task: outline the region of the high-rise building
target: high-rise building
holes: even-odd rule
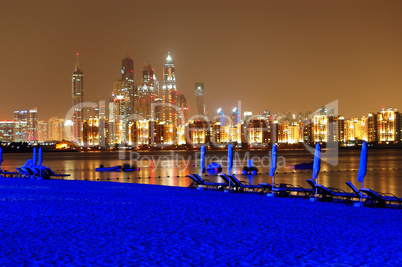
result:
[[[270,128],[271,128],[266,120],[260,120],[254,119],[256,120],[249,120],[245,126],[246,142],[252,147],[254,147],[267,146],[273,138],[270,139]],[[278,138],[277,134],[276,133],[274,139],[276,144]],[[275,132],[278,133],[278,131]]]
[[[187,122],[188,118],[188,108],[187,104],[186,99],[183,93],[179,93],[178,98],[178,107],[179,107],[177,119],[178,119],[177,124],[183,126]]]
[[[187,128],[186,131],[189,137],[186,141],[190,145],[195,146],[193,147],[204,145],[209,145],[209,144],[211,140],[211,131],[210,122],[201,120],[197,120],[195,121],[191,121],[187,124]]]
[[[105,140],[108,139],[111,145],[127,143],[128,139],[128,123],[133,119],[132,115],[138,114],[138,102],[139,96],[137,90],[134,90],[134,60],[128,56],[122,60],[121,75],[121,79],[113,83],[113,88],[112,97],[109,103],[109,138],[107,138],[106,134],[101,127],[99,134],[99,141],[95,141],[102,145]],[[87,134],[88,136],[88,129],[93,129],[93,126],[100,127],[93,120],[86,123]],[[92,143],[87,140],[88,144]],[[107,120],[103,120],[105,123]]]
[[[129,116],[134,114],[134,104],[135,100],[134,83],[134,60],[127,56],[127,57],[122,60],[121,76],[121,84],[119,85],[121,92],[120,90],[120,95],[123,95],[125,99],[126,105],[125,110],[126,108],[125,113]]]
[[[373,143],[377,141],[377,135],[378,137],[377,130],[377,114],[369,113],[367,119],[367,129],[368,133],[367,140],[368,142]]]
[[[215,118],[215,122],[220,122],[221,127],[222,126],[225,126],[225,116],[223,111],[222,108],[219,108],[217,111]]]
[[[28,135],[28,139],[27,141],[31,142],[35,141],[39,141],[38,134],[39,127],[38,120],[38,115],[37,108],[32,108],[34,109],[30,109],[28,115],[28,132],[27,130]]]
[[[140,97],[140,101],[138,103],[139,107],[138,108],[139,112],[137,113],[140,115],[145,119],[151,119],[152,115],[152,108],[154,103],[157,96],[157,94],[155,90],[155,80],[154,82],[155,77],[154,70],[149,63],[147,63],[144,68],[142,74],[142,83],[138,90],[139,92]]]
[[[377,141],[381,144],[395,143],[399,143],[400,123],[400,116],[399,112],[395,109],[389,108],[385,110],[383,106],[382,111],[377,113]]]
[[[37,108],[33,108],[28,111],[26,110],[18,111],[14,111],[14,142],[28,142],[39,141],[38,136],[38,115]]]
[[[74,108],[73,121],[73,141],[80,143],[82,142],[81,131],[82,133],[82,125],[84,118],[84,114],[83,107],[81,106],[84,101],[84,77],[83,73],[80,68],[78,56],[79,55],[77,52],[77,58],[75,68],[72,77],[72,103]]]
[[[237,108],[236,106],[235,108],[233,108],[231,115],[232,124],[233,126],[239,124],[240,122],[240,113],[238,109]]]
[[[206,112],[204,102],[204,83],[200,82],[199,83],[195,83],[195,93],[197,105],[197,109],[198,115],[206,115]]]
[[[177,99],[178,95],[176,85],[175,71],[175,67],[172,59],[169,51],[167,56],[163,71],[162,92],[162,112],[163,117],[162,121],[168,123],[172,124],[176,124],[177,120]]]
[[[37,130],[38,140],[39,142],[43,142],[48,140],[48,124],[45,122],[41,120],[39,120],[38,123],[38,132]]]
[[[312,131],[313,139],[315,143],[319,142],[322,143],[326,143],[327,141],[327,125],[328,119],[325,113],[320,113],[313,116],[313,122],[312,127],[313,125]]]
[[[48,122],[48,138],[46,138],[50,141],[61,141],[63,140],[65,135],[64,132],[64,119],[60,119],[56,117],[51,117]]]
[[[14,126],[14,122],[12,121],[0,121],[0,141],[5,142],[11,142],[15,140],[13,140]]]
[[[14,131],[13,129],[14,135],[14,141],[17,142],[26,142],[28,139],[28,112],[27,110],[23,110],[21,111],[14,111]]]

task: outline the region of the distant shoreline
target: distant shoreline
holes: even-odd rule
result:
[[[87,153],[96,152],[119,152],[119,149],[105,149],[77,150],[71,149],[67,150],[49,149],[44,148],[44,152],[49,153],[75,152]],[[199,151],[199,147],[198,149],[139,149],[125,149],[128,153],[129,151],[146,152],[170,152],[174,151],[179,152],[189,152],[193,151],[195,152]],[[33,147],[26,149],[9,149],[3,146],[3,153],[33,153]],[[380,150],[382,149],[387,150],[397,150],[402,149],[402,146],[370,146],[369,149],[373,149]],[[235,148],[236,151],[244,152],[249,151],[270,151],[271,148],[251,148],[243,149]],[[303,147],[278,147],[278,149],[288,151],[295,150],[300,151],[306,149]],[[360,150],[362,146],[344,147],[339,145],[338,149],[343,151],[352,150]],[[223,151],[227,151],[227,149],[206,149],[209,151],[219,152]],[[322,150],[324,151],[327,149],[323,146]]]

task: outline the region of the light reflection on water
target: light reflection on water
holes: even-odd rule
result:
[[[172,152],[164,151],[159,152],[151,151],[145,151],[135,155],[136,160],[130,162],[130,152],[125,153],[127,160],[119,159],[119,152],[52,152],[44,153],[44,165],[49,167],[58,172],[71,174],[71,178],[76,180],[109,181],[177,186],[188,186],[191,182],[187,175],[199,171],[198,161],[199,153],[195,151],[176,151]],[[373,149],[368,151],[368,169],[364,186],[380,192],[390,192],[402,198],[402,149]],[[350,181],[360,189],[360,184],[357,180],[357,171],[359,167],[360,150],[340,150],[338,166],[332,166],[324,162],[322,164],[318,182],[326,186],[339,188],[350,191],[345,182]],[[235,156],[233,173],[238,174],[239,179],[254,184],[271,182],[271,178],[267,174],[269,167],[268,151],[235,151],[237,158]],[[314,156],[303,150],[278,150],[278,157],[284,159],[282,166],[278,166],[277,173],[274,180],[278,183],[288,183],[308,187],[306,180],[312,177],[311,170],[294,170],[293,165],[303,162],[311,162]],[[26,160],[32,157],[32,153],[3,153],[2,170],[12,170],[25,164]],[[256,165],[262,174],[254,176],[250,175],[241,175],[242,168],[246,165],[247,156],[260,158],[264,157],[263,166]],[[110,166],[122,165],[126,163],[141,167],[140,171],[128,172],[96,172],[95,170],[99,165]],[[207,165],[212,157],[220,160],[224,172],[226,172],[226,151],[207,151]],[[217,175],[207,174],[206,179],[217,181],[222,181]]]

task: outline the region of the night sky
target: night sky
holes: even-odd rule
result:
[[[241,0],[215,1],[82,1],[12,1],[0,0],[0,87],[1,93],[0,120],[11,119],[14,110],[38,107],[39,119],[46,120],[51,116],[64,117],[71,105],[71,77],[76,61],[76,52],[80,52],[80,64],[85,76],[84,101],[109,100],[114,82],[120,78],[121,61],[125,55],[127,47],[132,49],[130,55],[135,61],[135,84],[140,85],[141,72],[147,60],[155,69],[157,77],[161,81],[163,64],[169,50],[176,67],[177,88],[185,94],[192,114],[196,112],[194,82],[204,82],[207,109],[211,115],[221,106],[227,114],[241,99],[242,111],[251,110],[255,113],[261,113],[265,108],[274,113],[283,111],[298,112],[313,111],[322,105],[338,99],[340,113],[348,117],[360,117],[370,112],[378,112],[382,106],[402,109],[402,1],[340,1],[283,1],[247,1]]]

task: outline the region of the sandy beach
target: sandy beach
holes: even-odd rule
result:
[[[273,198],[251,194],[236,194],[165,186],[83,181],[39,180],[8,178],[0,178],[0,227],[1,231],[0,254],[0,266],[7,266],[199,266],[234,265],[247,266],[402,266],[402,252],[400,248],[402,238],[402,210],[388,209],[357,208],[343,204],[311,202],[303,199]]]

